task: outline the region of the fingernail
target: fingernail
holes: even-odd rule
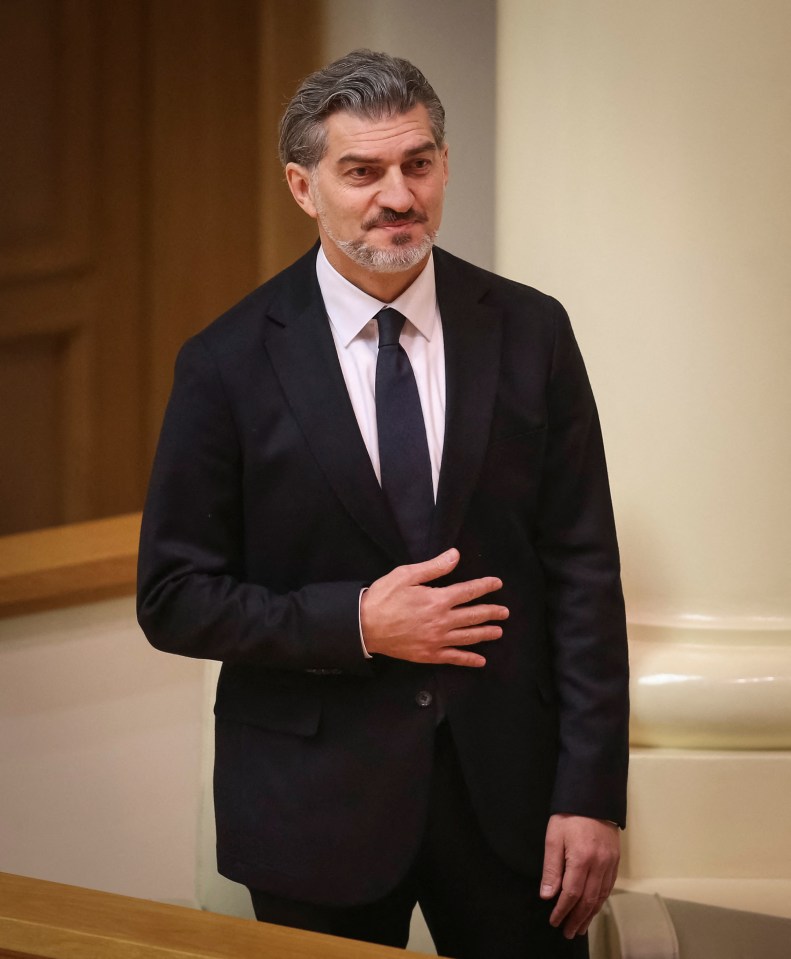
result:
[[[552,886],[546,883],[541,885],[541,896],[551,896],[552,892]]]

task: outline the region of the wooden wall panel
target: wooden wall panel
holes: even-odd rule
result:
[[[85,269],[91,256],[91,220],[85,213],[90,201],[90,183],[95,172],[91,147],[95,117],[92,101],[94,82],[95,25],[88,5],[80,0],[5,0],[0,6],[0,114],[3,123],[0,167],[0,282],[24,282],[36,275]]]
[[[34,484],[21,499],[17,491],[26,487],[29,470],[33,470],[44,476],[61,474],[61,461],[58,425],[60,396],[58,386],[62,341],[57,336],[39,336],[6,341],[0,351],[0,406],[4,417],[14,421],[15,430],[0,429],[0,461],[3,465],[0,475],[0,524],[8,531],[28,528],[34,522],[54,523],[58,521],[61,507],[57,483],[45,482]]]
[[[103,4],[90,0],[13,0],[0,4],[0,57],[3,99],[0,163],[0,208],[4,214],[0,243],[0,365],[8,402],[0,406],[2,443],[16,452],[4,478],[0,531],[10,532],[115,513],[139,506],[142,487],[140,405],[140,257],[135,214],[141,207],[140,175],[130,176],[124,158],[140,156],[140,96],[125,109],[140,84],[138,16],[132,4]]]
[[[257,285],[259,231],[257,201],[260,164],[258,145],[258,84],[259,70],[258,27],[260,8],[259,0],[235,0],[231,4],[210,0],[154,0],[146,4],[146,114],[149,121],[147,151],[147,219],[145,231],[147,416],[148,460],[152,455],[172,379],[173,366],[178,346]]]
[[[0,289],[0,396],[0,462],[2,469],[0,504],[0,530],[13,532],[79,519],[90,513],[91,466],[94,437],[89,378],[94,350],[94,336],[90,318],[96,310],[96,295],[91,283],[56,275],[43,280]]]
[[[138,0],[92,0],[91,7],[100,38],[96,60],[95,107],[98,127],[95,144],[98,170],[93,189],[93,210],[99,242],[95,280],[96,297],[92,319],[89,385],[94,442],[91,463],[94,480],[90,487],[91,508],[80,520],[106,516],[140,509],[146,478],[144,427],[141,411],[145,401],[144,348],[146,322],[145,277],[142,236],[146,217],[146,180],[145,159],[147,118],[144,96],[144,15]]]
[[[303,251],[315,235],[313,224],[294,207],[276,162],[276,117],[297,79],[318,65],[321,3],[311,0],[286,5],[267,0],[4,0],[0,4],[0,372],[4,381],[0,392],[1,534],[129,512],[140,508],[179,345],[276,269]]]
[[[92,426],[88,414],[85,356],[92,315],[96,238],[94,218],[90,215],[90,183],[96,172],[93,144],[96,122],[92,101],[95,76],[95,24],[85,3],[51,0],[14,1],[0,5],[0,115],[4,119],[0,155],[0,421],[0,530],[9,532],[81,518],[91,506],[85,463],[92,445]]]

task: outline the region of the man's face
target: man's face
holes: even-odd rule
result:
[[[287,174],[293,194],[304,210],[317,219],[324,249],[333,266],[354,283],[361,273],[412,273],[427,257],[440,224],[447,176],[447,147],[438,148],[434,141],[426,108],[422,104],[405,113],[375,121],[339,111],[326,119],[327,151],[315,169],[309,171],[295,164],[288,164]]]

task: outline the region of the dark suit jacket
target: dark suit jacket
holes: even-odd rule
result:
[[[227,877],[264,890],[309,901],[348,904],[379,898],[404,874],[416,850],[426,807],[437,696],[442,699],[476,811],[492,846],[514,869],[539,876],[545,827],[551,812],[567,812],[624,822],[627,755],[627,653],[618,556],[600,431],[590,386],[565,312],[554,299],[435,250],[435,265],[446,352],[446,433],[432,540],[435,552],[456,545],[462,556],[453,581],[496,574],[505,585],[495,599],[511,608],[502,639],[484,647],[485,669],[422,666],[382,657],[363,658],[358,629],[359,589],[408,559],[384,502],[350,404],[316,281],[314,249],[185,344],[180,354],[144,513],[139,570],[139,620],[149,639],[160,650],[223,661],[216,702],[215,794],[219,869]]]

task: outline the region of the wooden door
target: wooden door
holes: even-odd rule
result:
[[[276,110],[296,79],[315,66],[319,32],[318,3],[298,3],[303,17],[287,16],[292,5],[258,0],[0,0],[0,534],[131,511],[140,508],[178,345],[259,282],[269,267],[294,257],[309,242],[310,228],[286,204],[274,152]],[[265,239],[278,236],[277,251]]]

